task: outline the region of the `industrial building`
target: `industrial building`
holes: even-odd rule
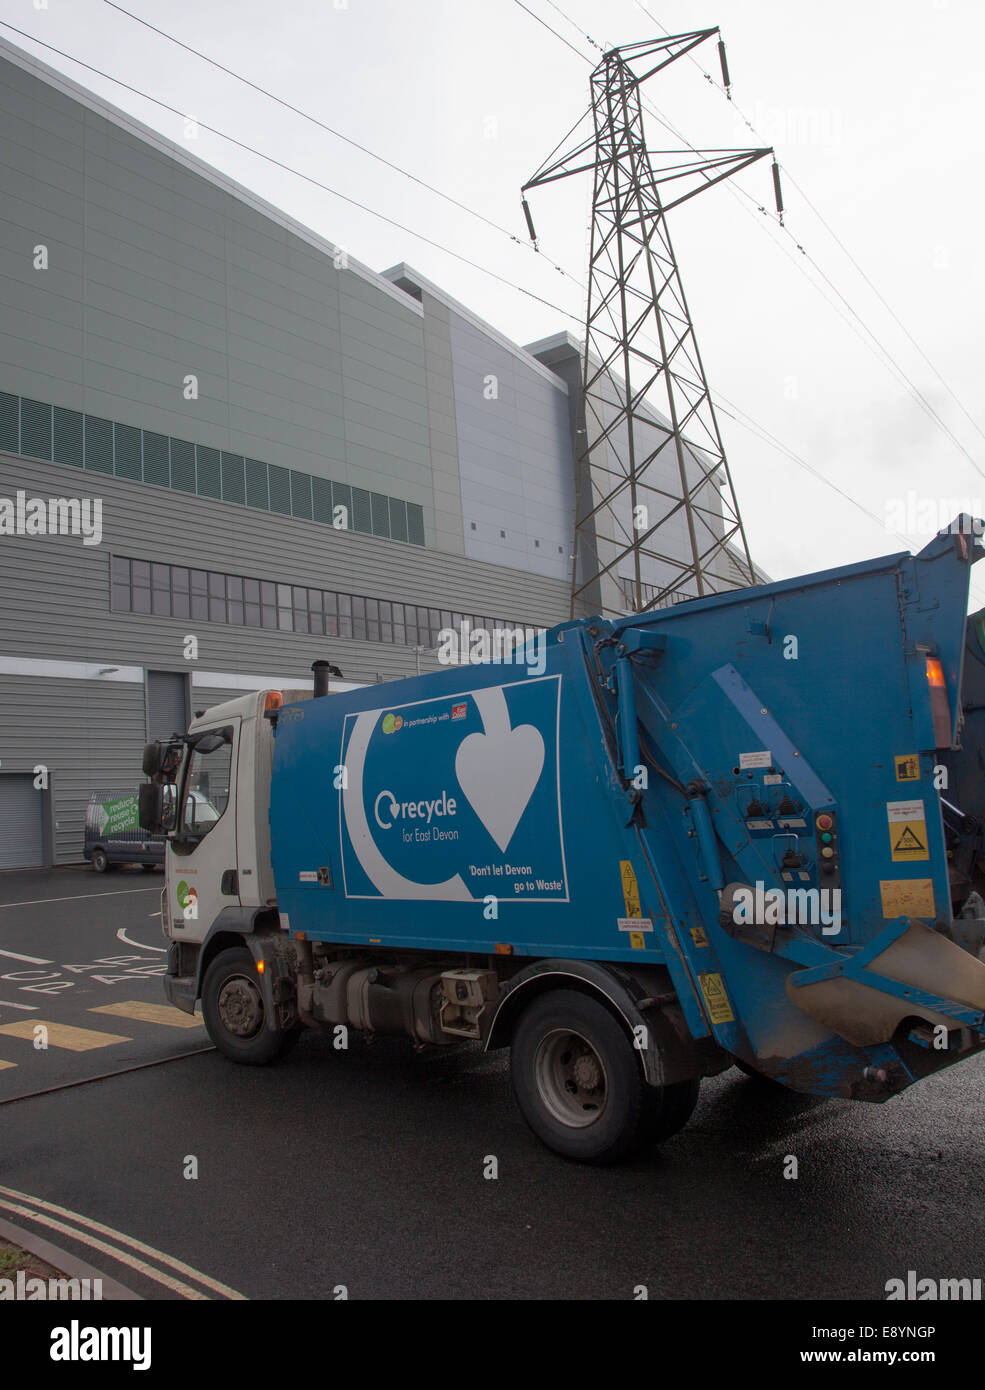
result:
[[[393,679],[433,665],[438,631],[466,619],[474,626],[547,626],[568,618],[579,413],[579,346],[567,333],[526,349],[510,341],[406,263],[378,274],[200,160],[21,50],[0,40],[0,594],[0,868],[78,861],[89,792],[137,784],[143,742],[183,728],[190,713],[250,688],[310,682],[311,660],[326,656],[353,682]]]

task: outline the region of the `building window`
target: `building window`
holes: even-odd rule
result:
[[[151,563],[152,605],[151,611],[157,616],[172,616],[171,576],[171,567],[165,564]]]
[[[190,570],[190,581],[191,617],[208,621],[208,578],[206,572],[198,570]]]
[[[474,629],[514,628],[522,624],[360,595],[348,594],[113,555],[110,562],[110,602],[111,610],[251,627],[399,645],[437,647],[441,629],[460,629],[464,622]]]
[[[334,507],[346,507],[346,528],[400,542],[423,546],[425,542],[422,506],[294,470],[124,424],[0,391],[0,450],[85,469],[301,519],[334,525]]]
[[[171,578],[172,616],[184,618],[190,617],[190,602],[189,573],[188,569],[179,567],[171,567]]]
[[[131,560],[114,556],[111,563],[111,609],[121,611],[131,611]]]

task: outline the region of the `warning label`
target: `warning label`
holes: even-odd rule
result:
[[[910,755],[896,755],[894,760],[896,780],[900,782],[920,779],[920,766],[918,754]]]
[[[721,975],[717,973],[705,973],[698,976],[710,1020],[714,1024],[733,1022],[734,1016],[723,983]]]
[[[890,920],[903,915],[932,919],[935,915],[935,904],[932,879],[898,879],[880,881],[880,892],[882,904],[883,917]]]
[[[891,853],[892,862],[910,862],[930,859],[924,803],[920,801],[887,803]]]
[[[632,865],[630,861],[620,861],[622,889],[627,918],[639,918],[642,914],[637,880]]]

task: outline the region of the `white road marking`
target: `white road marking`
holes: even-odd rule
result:
[[[137,942],[128,937],[124,928],[119,928],[116,933],[117,938],[126,943],[139,949],[152,951],[166,953],[167,948],[145,945]]]
[[[0,1008],[4,1007],[31,1011],[35,1011],[41,1006],[34,1006],[0,1000]]]
[[[150,887],[141,889],[103,892],[62,897],[20,901],[11,903],[0,903],[0,909],[22,906],[35,906],[59,902],[85,900],[105,896],[125,896],[137,893],[150,892],[160,893],[160,888]]]
[[[147,915],[151,918],[161,917],[162,913],[159,911]]]
[[[30,1203],[46,1212],[52,1212],[70,1219],[89,1229],[110,1237],[192,1279],[225,1298],[245,1302],[245,1296],[217,1280],[213,1279],[181,1261],[119,1231],[58,1205],[6,1187],[0,1187],[0,1193],[7,1197]],[[106,1246],[80,1231],[64,1227],[58,1226],[78,1239],[91,1244],[147,1273],[160,1282],[173,1286],[179,1284],[167,1276],[127,1257],[125,1253]],[[38,1211],[33,1211],[28,1208],[18,1208],[21,1213],[39,1221],[45,1220]],[[189,1290],[187,1295],[200,1299],[205,1296],[194,1290]],[[0,1201],[0,1205],[14,1205]]]
[[[36,964],[51,964],[55,962],[48,959],[34,957],[30,955],[20,954],[7,950],[0,950],[0,956],[9,957],[19,961]]]

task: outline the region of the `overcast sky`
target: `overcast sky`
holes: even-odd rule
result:
[[[184,122],[144,98],[150,96],[188,113],[527,289],[526,295],[411,234],[202,129],[188,148],[377,270],[406,260],[516,342],[526,343],[566,328],[581,333],[590,207],[590,176],[535,190],[531,198],[542,254],[527,248],[518,190],[587,107],[590,43],[619,44],[719,24],[727,41],[734,105],[702,73],[720,78],[713,41],[646,85],[647,101],[699,148],[774,145],[784,174],[787,231],[775,224],[768,162],[755,165],[736,181],[752,199],[718,186],[672,213],[670,225],[713,394],[726,412],[734,404],[876,519],[723,413],[721,425],[753,557],[776,578],[925,544],[928,537],[899,517],[908,493],[936,510],[947,498],[968,499],[985,516],[985,410],[982,406],[982,56],[985,52],[985,7],[976,0],[717,0],[605,0],[523,0],[579,52],[561,42],[513,0],[120,0],[124,6],[516,234],[521,245],[140,25],[102,0],[0,0],[0,19],[136,87],[139,96],[2,27],[2,34],[174,140],[184,141]],[[860,316],[959,442],[954,443],[885,364],[851,311]],[[920,346],[915,347],[813,211],[822,216]],[[651,149],[679,148],[654,117],[647,116]],[[985,571],[975,582],[975,606],[985,603]]]

